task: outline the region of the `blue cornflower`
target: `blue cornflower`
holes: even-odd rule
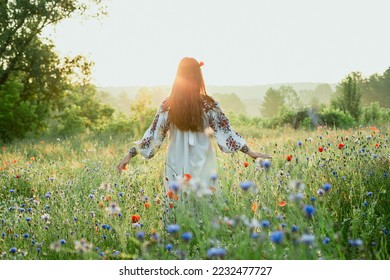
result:
[[[50,206],[48,205],[46,205],[45,208],[46,210],[50,210]]]
[[[311,234],[304,234],[300,237],[299,241],[302,243],[304,243],[308,245],[312,245],[313,244],[315,240],[315,236]]]
[[[298,232],[298,226],[294,225],[291,227],[291,231],[294,232]]]
[[[167,251],[171,251],[173,249],[173,245],[169,243],[169,245],[168,243],[165,247]]]
[[[264,220],[261,222],[261,226],[264,228],[268,228],[270,225],[270,221],[266,220]]]
[[[30,208],[27,209],[28,212],[32,212],[32,209]]]
[[[324,243],[322,244],[326,244],[324,245],[329,244],[330,240],[330,238],[329,237],[325,237],[322,242]]]
[[[178,232],[180,228],[179,225],[175,224],[170,224],[172,225],[168,225],[167,228],[167,232],[170,233],[176,233]]]
[[[371,197],[372,195],[373,197],[373,192],[369,191],[371,192],[367,192],[366,195],[367,196]]]
[[[263,160],[265,161],[261,161],[261,167],[266,168],[264,169],[268,169],[271,165],[271,162],[268,160]]]
[[[364,207],[368,206],[368,202],[366,201],[364,201],[363,204],[363,206],[366,206]]]
[[[106,224],[103,224],[102,227],[103,229],[110,230],[111,228],[111,226]]]
[[[384,175],[385,178],[388,178],[388,173],[385,172]]]
[[[226,253],[225,249],[224,249],[220,247],[217,248],[213,247],[209,249],[208,248],[207,253],[208,257],[222,257],[226,255]]]
[[[298,141],[297,144],[300,148],[302,145],[302,141]]]
[[[389,231],[385,228],[383,228],[382,231],[384,235],[388,235]]]
[[[305,205],[303,209],[306,215],[310,218],[314,215],[315,211],[315,210],[314,206],[310,205]]]
[[[174,182],[169,186],[172,191],[177,192],[180,190],[180,186],[179,183],[175,182]]]
[[[32,221],[31,220],[31,218],[29,217],[27,217],[24,219],[28,222]]]
[[[348,241],[349,244],[354,247],[358,247],[362,245],[363,245],[363,241],[360,239],[352,240],[352,239]]]
[[[184,241],[188,241],[192,239],[193,238],[193,234],[190,232],[184,232],[181,236],[181,237]]]
[[[61,239],[60,242],[63,246],[66,242],[65,239]]]
[[[114,251],[113,254],[114,258],[115,257],[119,256],[120,252],[118,251]]]
[[[251,187],[255,184],[254,183],[250,181],[243,181],[245,182],[241,182],[240,185],[239,185],[242,190],[246,191]]]
[[[286,228],[288,226],[284,223],[282,223],[281,226],[282,228]]]
[[[102,251],[98,253],[100,254],[99,255],[102,257],[106,256],[104,255],[106,254]]]
[[[331,189],[332,185],[330,183],[326,183],[324,184],[323,185],[323,189],[327,192]]]
[[[218,179],[218,174],[214,173],[210,175],[210,179],[214,181]]]
[[[22,236],[26,239],[29,238],[29,234],[26,233]]]
[[[145,234],[145,232],[144,231],[140,231],[136,233],[136,237],[141,240],[144,238]]]
[[[313,202],[317,199],[313,196],[311,196],[310,201]]]
[[[5,232],[4,233],[3,231],[1,235],[3,239],[6,235]]]
[[[376,246],[376,242],[372,242],[371,244],[374,248]]]
[[[107,239],[107,236],[105,235],[103,235],[103,239]]]
[[[14,189],[10,189],[10,193],[14,193],[16,191]]]
[[[270,237],[270,239],[273,243],[280,244],[283,240],[284,235],[282,231],[273,231],[275,232],[271,232]]]
[[[13,248],[10,248],[10,253],[16,253],[17,249],[15,247],[11,247]]]
[[[20,236],[18,234],[14,234],[14,238],[18,238]]]
[[[120,192],[118,195],[121,197],[123,197],[123,192]]]
[[[250,235],[251,238],[253,239],[257,239],[259,237],[259,233],[255,232],[252,232]]]
[[[51,192],[50,191],[46,193],[45,196],[46,198],[50,198],[51,196]]]
[[[20,213],[21,212],[25,212],[25,208],[21,207],[23,208],[19,208]]]
[[[89,194],[89,198],[92,199],[94,198],[94,195],[93,194]]]

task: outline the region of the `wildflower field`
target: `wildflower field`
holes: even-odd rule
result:
[[[313,131],[282,129],[260,131],[256,135],[249,131],[240,131],[252,149],[272,155],[272,160],[254,162],[243,154],[224,154],[216,148],[219,168],[211,179],[222,191],[200,185],[188,174],[167,193],[163,186],[165,154],[164,147],[148,162],[139,156],[133,159],[121,176],[113,168],[124,155],[134,138],[83,135],[75,138],[25,140],[0,147],[0,259],[244,259],[390,259],[390,226],[389,127],[366,127],[348,130],[339,130],[324,128]]]

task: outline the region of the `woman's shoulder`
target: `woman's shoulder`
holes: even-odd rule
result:
[[[166,97],[162,102],[160,105],[160,111],[163,112],[169,111],[169,106],[170,108],[169,101],[169,97]]]

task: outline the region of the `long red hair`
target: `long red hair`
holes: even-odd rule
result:
[[[203,100],[207,95],[203,78],[199,62],[193,58],[186,57],[180,61],[169,99],[169,121],[175,125],[179,129],[185,131],[203,131],[205,127],[203,116]]]

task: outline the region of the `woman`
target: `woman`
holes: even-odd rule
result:
[[[224,114],[216,101],[207,95],[201,69],[203,63],[199,64],[194,58],[184,58],[180,62],[170,96],[164,100],[160,106],[153,122],[140,141],[136,142],[122,161],[115,168],[121,173],[132,157],[140,154],[147,159],[152,158],[161,146],[168,131],[169,138],[165,172],[167,181],[166,188],[185,174],[190,174],[193,178],[197,178],[208,184],[212,173],[216,171],[216,157],[210,139],[210,127],[213,132],[218,145],[223,152],[229,153],[240,151],[255,159],[259,157],[271,158],[267,155],[251,151],[242,137],[231,128],[228,118]]]

